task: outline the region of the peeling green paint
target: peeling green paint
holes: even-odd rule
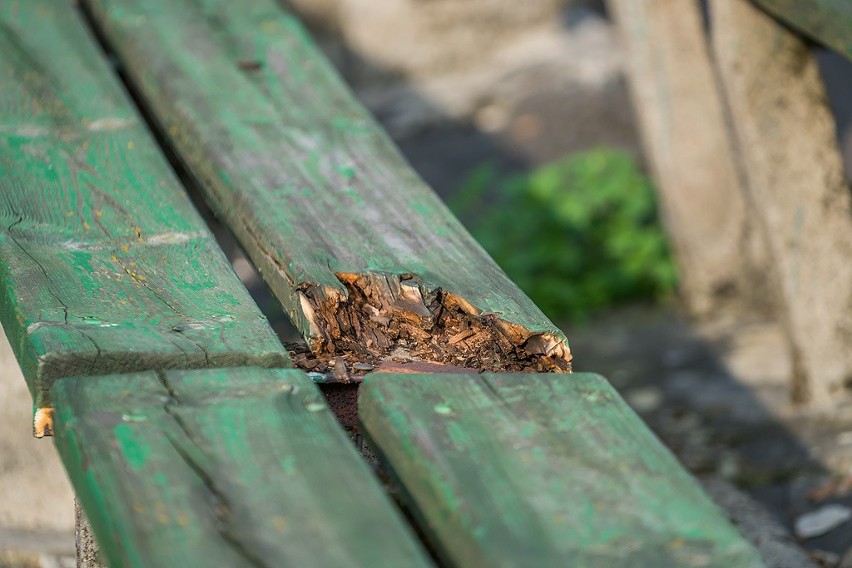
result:
[[[134,430],[128,423],[120,423],[115,426],[113,430],[113,434],[118,444],[126,463],[132,468],[137,470],[141,469],[146,465],[147,457],[150,456],[151,451],[150,447],[146,445],[144,441],[137,439],[134,434]]]
[[[445,563],[457,566],[575,566],[609,568],[633,566],[699,566],[725,568],[762,566],[761,560],[699,486],[601,376],[538,374],[409,375],[377,373],[368,375],[360,390],[359,408],[363,429],[405,490],[409,507]],[[452,413],[435,413],[450,404]]]

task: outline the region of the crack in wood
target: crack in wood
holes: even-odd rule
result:
[[[35,264],[45,277],[45,287],[48,292],[60,305],[63,312],[64,322],[68,324],[68,307],[54,290],[48,285],[51,281],[47,271],[42,265],[32,254],[27,248],[22,245],[19,241],[12,233],[12,229],[23,222],[24,218],[23,215],[18,215],[18,219],[8,227],[6,233],[15,245],[19,247],[24,254]]]
[[[183,436],[181,440],[167,431],[165,435],[170,444],[185,463],[198,477],[211,498],[211,511],[215,517],[218,532],[237,554],[246,559],[248,564],[257,568],[268,568],[267,564],[250,549],[233,530],[232,507],[227,493],[217,482],[213,474],[208,472],[205,463],[209,461],[208,454],[189,425],[180,415],[176,408],[182,404],[179,394],[168,378],[167,372],[157,371],[157,377],[167,392],[168,398],[163,405],[164,412],[175,422]]]

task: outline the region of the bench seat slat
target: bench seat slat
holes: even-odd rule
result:
[[[30,0],[0,6],[0,280],[3,286],[0,302],[0,319],[23,369],[38,408],[50,406],[50,382],[61,376],[106,374],[157,368],[257,365],[290,366],[288,355],[224,257],[105,58],[70,1]]]
[[[431,189],[417,176],[366,110],[355,99],[297,21],[274,0],[221,1],[215,0],[84,0],[155,120],[256,264],[296,324],[317,350],[338,341],[334,309],[353,293],[348,277],[369,276],[380,282],[364,280],[375,307],[398,300],[384,291],[385,278],[393,289],[401,280],[422,283],[424,299],[438,289],[460,298],[452,302],[468,314],[490,313],[510,344],[494,353],[502,370],[509,351],[537,370],[568,369],[571,357],[563,335],[472,238]],[[361,320],[356,329],[372,328],[377,323],[357,308],[350,313]],[[411,310],[411,319],[437,311],[427,298],[419,310]],[[397,308],[402,313],[412,305],[409,298]],[[371,337],[369,332],[358,338],[363,347]]]
[[[516,374],[448,375],[370,374],[361,387],[360,417],[367,435],[398,479],[426,533],[449,564],[466,567],[563,566],[603,567],[640,566],[713,566],[721,568],[762,566],[754,550],[744,541],[698,485],[600,375]]]
[[[164,567],[229,566],[427,567],[431,565],[368,469],[334,419],[315,385],[299,370],[232,369],[156,372],[58,380],[53,389],[57,408],[55,440],[105,557],[112,566]]]

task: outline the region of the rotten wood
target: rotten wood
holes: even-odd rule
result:
[[[704,314],[718,310],[732,300],[744,304],[765,303],[770,295],[761,283],[767,261],[764,241],[750,219],[745,191],[726,117],[723,98],[710,57],[698,2],[691,0],[608,0],[607,5],[619,29],[624,47],[630,89],[643,140],[643,145],[660,194],[664,221],[675,251],[682,296],[693,313]]]
[[[586,374],[485,374],[464,375],[370,374],[362,385],[359,406],[364,433],[401,485],[408,504],[429,541],[447,565],[464,567],[575,566],[609,568],[635,566],[651,567],[696,566],[726,568],[763,566],[759,557],[679,463],[601,376]]]
[[[117,55],[135,89],[222,219],[230,226],[316,355],[377,365],[400,348],[419,360],[490,370],[568,371],[572,359],[563,333],[516,287],[413,171],[372,118],[354,98],[297,21],[273,0],[236,2],[173,0],[84,0],[94,20]]]
[[[57,409],[55,442],[97,540],[101,556],[110,566],[171,568],[226,566],[428,567],[432,564],[402,518],[333,417],[317,387],[300,370],[230,369],[158,372],[61,379],[53,385]]]
[[[794,398],[822,405],[835,403],[852,381],[852,261],[852,196],[845,180],[836,137],[835,125],[815,56],[804,41],[746,0],[715,0],[710,3],[714,50],[746,169],[751,195],[755,202],[755,216],[766,237],[782,294],[784,321],[794,353]]]
[[[96,375],[147,369],[256,365],[290,366],[288,356],[205,226],[73,5],[69,1],[31,0],[0,5],[0,283],[0,318],[28,383],[36,407],[35,434],[49,433],[52,414],[50,388],[56,378],[72,375]]]

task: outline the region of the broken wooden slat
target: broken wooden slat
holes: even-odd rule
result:
[[[807,35],[816,41],[852,59],[852,3],[847,0],[752,0],[768,12],[782,20],[797,30]]]
[[[852,197],[844,177],[834,121],[816,60],[807,43],[746,0],[714,0],[710,5],[714,47],[721,80],[725,90],[748,179],[749,190],[756,204],[754,209],[769,246],[783,302],[783,319],[795,353],[796,376],[794,389],[797,400],[829,405],[842,393],[852,377],[852,350],[848,339],[852,336],[852,239]]]
[[[0,6],[0,219],[0,279],[3,285],[1,318],[38,408],[50,407],[49,387],[54,378],[71,375],[92,375],[154,368],[230,366],[245,364],[288,367],[290,359],[209,233],[70,1],[31,0]]]
[[[351,354],[375,363],[402,346],[417,359],[489,369],[569,370],[571,357],[562,332],[515,286],[405,162],[391,142],[351,94],[298,23],[273,0],[250,0],[238,3],[215,0],[85,0],[86,4],[143,100],[182,159],[199,180],[215,208],[237,236],[316,353]],[[466,340],[451,344],[448,339],[471,330]]]
[[[723,302],[732,298],[765,301],[767,290],[757,284],[767,261],[764,242],[750,220],[742,181],[738,172],[735,148],[726,123],[723,95],[716,79],[705,36],[699,2],[679,0],[608,0],[607,5],[619,29],[624,46],[630,88],[646,151],[660,194],[666,226],[677,254],[681,293],[692,311],[701,314],[718,310]]]
[[[373,566],[426,567],[431,565],[395,509],[332,416],[318,390],[300,370],[229,369],[151,372],[90,378],[66,378],[55,382],[56,443],[104,556],[110,566],[200,567],[205,566]]]
[[[742,539],[698,485],[600,375],[516,374],[446,375],[371,374],[363,383],[359,405],[362,423],[374,446],[398,479],[432,543],[451,565],[470,567],[557,566],[615,567],[620,566],[713,566],[726,568],[762,565],[755,551]]]

